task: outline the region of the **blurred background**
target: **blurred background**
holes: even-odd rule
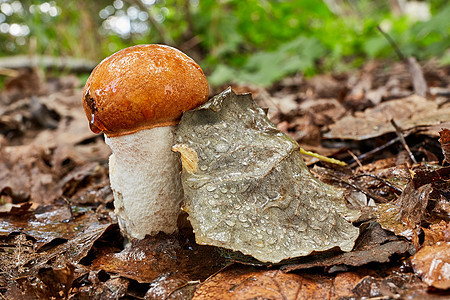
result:
[[[450,3],[446,0],[415,1],[397,0],[374,1],[362,0],[294,0],[290,1],[240,0],[100,0],[93,1],[77,0],[40,1],[32,0],[0,0],[0,74],[9,75],[8,70],[17,68],[17,64],[35,64],[51,73],[78,72],[81,78],[86,78],[91,68],[105,57],[125,47],[143,43],[160,43],[174,46],[191,56],[202,66],[212,86],[234,83],[268,86],[284,77],[301,72],[307,76],[327,72],[342,72],[360,66],[373,59],[399,60],[396,52],[379,30],[378,26],[391,37],[405,57],[413,54],[419,61],[436,60],[439,65],[450,65]],[[4,81],[4,76],[0,76],[0,81]]]

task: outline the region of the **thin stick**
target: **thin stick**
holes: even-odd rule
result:
[[[373,194],[360,187],[341,178],[333,174],[329,173],[330,176],[336,180],[349,186],[361,192],[367,196],[367,197],[371,198],[376,201],[380,203],[384,203],[388,202],[383,198]]]
[[[366,159],[376,153],[383,150],[388,147],[399,141],[400,141],[399,137],[395,137],[397,138],[393,139],[386,143],[368,152],[362,154],[357,157],[358,160],[362,161]],[[355,166],[354,165],[356,162],[356,160],[354,161],[349,162],[351,168]]]
[[[353,151],[348,150],[347,151],[352,157],[359,166],[361,168],[363,167],[360,161],[356,155],[352,152]]]
[[[387,33],[382,30],[380,26],[377,26],[377,28],[380,32],[388,41],[391,45],[397,54],[400,59],[407,65],[412,80],[414,91],[418,96],[426,97],[427,92],[428,88],[426,81],[424,77],[422,69],[417,61],[414,57],[410,57],[406,58],[401,51],[396,43]]]
[[[399,127],[393,119],[390,120],[390,121],[394,128],[395,128],[397,135],[399,138],[406,151],[407,151],[409,156],[411,160],[414,164],[417,164],[417,160],[415,158],[408,145],[407,144],[400,127]]]
[[[377,28],[380,32],[386,39],[393,48],[396,53],[400,59],[401,60],[405,62],[406,62],[406,58],[405,57],[396,43],[378,24]]]
[[[374,178],[380,181],[385,185],[391,188],[400,193],[403,191],[403,190],[390,183],[390,182],[384,179],[379,177],[379,176],[373,174],[369,174],[365,173],[366,174],[361,174],[354,177],[354,179],[355,179],[366,176]]]

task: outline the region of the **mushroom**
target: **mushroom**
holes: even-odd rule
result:
[[[113,152],[109,159],[110,181],[114,196],[115,213],[123,235],[128,238],[142,239],[147,235],[154,235],[160,232],[170,234],[177,231],[177,221],[183,196],[183,191],[180,180],[180,160],[171,150],[173,143],[173,132],[184,111],[190,110],[204,103],[208,99],[209,91],[207,80],[198,64],[182,52],[169,46],[157,45],[137,45],[119,51],[105,59],[93,70],[83,90],[83,107],[93,132],[105,134],[105,142],[109,145]]]

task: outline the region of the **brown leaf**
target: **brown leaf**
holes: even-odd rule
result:
[[[145,295],[145,299],[151,300],[166,299],[192,299],[197,285],[200,281],[190,281],[189,278],[182,274],[176,273],[164,273],[150,283],[150,288]]]
[[[239,267],[223,271],[209,279],[198,287],[195,293],[193,300],[211,299],[328,299],[333,282],[330,278],[318,275],[307,275],[287,274],[277,270],[270,270],[266,271]]]
[[[234,266],[215,275],[199,285],[194,295],[194,300],[211,299],[338,299],[352,295],[352,289],[361,278],[359,274],[349,272],[339,274],[334,278],[316,274],[287,274],[277,270],[261,270],[240,266]]]
[[[54,187],[53,183],[55,179],[52,174],[51,169],[45,162],[46,153],[42,147],[31,145],[25,146],[3,147],[0,150],[0,180],[0,189],[10,188],[13,193],[21,193],[31,197],[31,200],[40,203],[48,203],[57,196]]]
[[[96,222],[97,223],[86,224],[86,226],[78,235],[64,243],[42,253],[35,259],[29,263],[29,273],[32,274],[38,270],[46,266],[49,261],[52,260],[51,267],[56,268],[67,263],[72,264],[78,264],[88,253],[96,240],[100,238],[110,226],[110,223],[103,224]]]
[[[442,219],[450,220],[450,203],[447,198],[442,195],[441,196],[437,201],[435,206],[433,209],[432,213],[439,218]]]
[[[96,282],[90,287],[86,287],[88,289],[80,288],[79,292],[75,293],[76,294],[75,299],[90,299],[94,294],[96,299],[121,299],[125,297],[131,281],[125,278],[116,277],[118,278],[113,278],[109,279],[104,282]]]
[[[382,277],[367,276],[361,279],[361,281],[353,288],[353,296],[357,299],[433,299],[431,295],[427,295],[425,286],[417,277],[409,273],[403,273],[395,270],[392,274]]]
[[[25,203],[16,204],[8,203],[1,205],[0,206],[0,218],[1,216],[10,215],[21,215],[26,214],[32,205],[33,204],[29,202],[25,202]]]
[[[431,184],[427,184],[420,187],[416,189],[412,180],[407,186],[399,198],[396,202],[400,207],[400,218],[403,223],[413,228],[417,225],[424,219],[425,215],[425,211],[427,207],[430,195],[432,188]]]
[[[450,130],[445,128],[439,132],[440,138],[439,140],[441,144],[443,154],[447,163],[450,163]]]
[[[450,242],[450,222],[446,222],[442,220],[440,223],[436,224],[431,224],[429,228],[421,228],[424,232],[424,242],[423,242],[422,246],[431,246],[441,241]]]
[[[3,217],[0,221],[0,236],[15,233],[23,233],[34,238],[36,242],[35,248],[38,249],[44,245],[58,238],[68,240],[73,238],[82,231],[84,227],[98,222],[97,220],[97,216],[92,213],[83,214],[71,220],[71,211],[70,207],[66,205],[61,206],[51,205],[39,209],[31,214],[19,216],[8,215]],[[66,221],[70,219],[70,223]]]
[[[39,271],[36,277],[40,279],[47,288],[49,292],[49,296],[56,298],[62,298],[67,297],[69,291],[72,285],[74,278],[74,271],[75,267],[70,264],[64,266],[55,268],[44,268]]]
[[[418,126],[429,126],[439,124],[449,120],[450,110],[450,105],[444,105],[438,108],[438,104],[416,95],[413,95],[406,98],[383,102],[372,108],[367,109],[363,112],[357,113],[353,116],[349,115],[341,119],[331,126],[330,132],[326,133],[323,137],[335,139],[363,140],[380,136],[387,133],[396,131],[388,120],[394,119],[398,126],[405,130],[414,128]],[[437,131],[433,134],[437,135]]]
[[[331,76],[326,74],[324,75],[318,75],[308,79],[306,85],[311,87],[315,95],[315,98],[335,98],[341,91],[345,86],[343,87],[341,83]]]
[[[438,242],[437,244],[430,246],[426,246],[421,249],[412,257],[411,261],[414,270],[417,275],[421,277],[424,282],[430,286],[440,289],[450,289],[450,242]]]
[[[391,233],[382,229],[378,223],[374,222],[369,224],[366,230],[361,233],[356,243],[355,249],[347,253],[321,253],[300,259],[295,260],[292,264],[281,267],[283,271],[288,272],[296,270],[317,267],[328,267],[340,265],[357,266],[361,266],[373,262],[380,262],[378,263],[388,262],[391,256],[395,254],[404,254],[413,251],[410,243],[400,239]]]
[[[432,184],[427,184],[416,188],[415,181],[410,181],[401,195],[395,203],[386,203],[378,205],[375,213],[378,221],[383,228],[391,231],[398,235],[400,235],[417,241],[417,227],[425,217],[425,213],[432,190]]]
[[[162,274],[178,272],[185,275],[192,280],[201,280],[218,270],[218,265],[224,261],[213,248],[209,246],[200,246],[193,243],[193,236],[176,236],[161,234],[156,236],[148,237],[142,240],[133,240],[131,245],[118,253],[107,253],[98,257],[93,261],[92,266],[95,269],[101,269],[105,271],[117,274],[124,277],[136,280],[142,283],[147,282],[151,282]]]

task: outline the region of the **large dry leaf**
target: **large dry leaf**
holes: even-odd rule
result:
[[[363,140],[379,136],[391,132],[396,132],[389,120],[394,119],[398,126],[404,130],[413,128],[419,126],[430,126],[450,121],[450,105],[447,104],[439,107],[437,103],[415,95],[406,98],[384,102],[372,108],[367,109],[363,112],[358,112],[353,116],[346,116],[330,126],[331,130],[323,136],[332,139],[340,139]],[[437,135],[436,131],[433,135]]]
[[[176,144],[173,148],[180,152],[183,165],[182,181],[186,200],[185,207],[194,230],[197,242],[240,251],[264,262],[278,262],[284,259],[307,255],[314,251],[322,251],[337,247],[345,251],[351,250],[360,231],[343,217],[355,218],[356,212],[347,209],[343,200],[341,191],[323,183],[313,177],[300,156],[298,144],[280,131],[269,121],[264,111],[255,104],[249,94],[237,95],[229,89],[214,98],[198,109],[185,113],[176,131]]]

